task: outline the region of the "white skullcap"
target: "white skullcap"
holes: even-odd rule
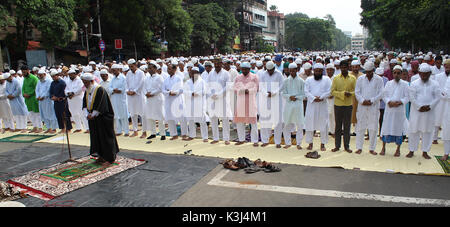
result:
[[[111,68],[114,69],[122,69],[122,66],[118,64],[113,64]]]
[[[158,63],[157,66],[156,64],[157,70],[161,69],[161,67]]]
[[[162,63],[162,60],[160,59],[156,59],[157,64],[158,63]]]
[[[333,63],[329,63],[326,67],[326,69],[335,69],[335,65]]]
[[[12,74],[16,74],[16,71],[12,70],[10,70],[9,73]]]
[[[400,65],[396,65],[393,69],[393,71],[398,70],[402,71],[403,69]]]
[[[39,68],[35,66],[35,67],[32,68],[32,71],[38,71],[39,69]]]
[[[267,70],[271,70],[275,68],[275,63],[272,61],[268,61],[266,64],[266,66]]]
[[[249,62],[244,62],[240,65],[241,67],[242,68],[251,68],[251,66]]]
[[[136,62],[136,60],[132,58],[133,59],[129,59],[127,63],[127,64],[131,65],[129,64],[135,64]]]
[[[261,61],[256,61],[256,66],[258,67],[262,67],[263,66],[263,62]]]
[[[93,81],[94,80],[94,76],[90,73],[84,73],[81,77],[82,81],[83,80]]]
[[[128,65],[124,65],[126,66],[123,66],[123,71],[125,72],[129,70],[130,69]]]
[[[212,62],[210,61],[205,61],[204,66],[213,66]]]
[[[156,68],[158,64],[156,61],[152,60],[149,62],[149,65],[154,65]]]
[[[395,59],[391,59],[390,64],[396,64],[399,62]]]
[[[312,68],[312,65],[310,63],[306,63],[303,65],[303,69],[306,70],[308,70]],[[290,65],[289,66],[290,68]]]
[[[340,65],[340,61],[339,60],[335,60],[334,63],[334,65]]]
[[[302,59],[298,58],[295,60],[295,62],[297,65],[301,65],[303,63]]]
[[[191,59],[191,61],[194,65],[195,64],[198,62],[198,58],[195,58],[195,57]]]
[[[174,59],[170,61],[171,65],[178,65],[178,61]]]
[[[192,62],[188,62],[186,65],[186,67],[194,67],[194,64]]]
[[[424,59],[426,61],[427,61],[431,60],[431,56],[430,55],[426,55]]]
[[[297,64],[295,63],[290,63],[288,68],[291,69],[297,69]]]
[[[107,76],[108,72],[106,69],[102,69],[100,72],[100,74],[106,74]]]
[[[382,68],[377,68],[375,72],[376,74],[381,76],[384,75],[384,69]]]
[[[91,61],[90,60],[89,65],[95,65],[97,64],[93,61]]]
[[[353,66],[361,65],[359,64],[361,63],[357,60],[353,60],[351,64]]]
[[[198,67],[194,67],[190,70],[192,71],[196,71],[199,72],[200,71]]]
[[[427,73],[432,71],[431,70],[430,66],[426,63],[422,63],[419,67],[419,72]]]
[[[373,62],[369,61],[365,63],[364,66],[364,70],[369,71],[371,71],[375,69],[375,66]]]
[[[250,64],[256,64],[256,60],[252,59],[250,62]]]
[[[50,75],[53,76],[58,74],[58,71],[55,69],[51,69],[50,71]]]
[[[448,59],[446,59],[443,64],[446,65],[450,65],[450,58]]]
[[[46,74],[46,70],[44,68],[40,68],[42,69],[39,69],[37,74]]]
[[[7,79],[11,76],[10,73],[4,73],[3,75],[2,73],[3,79]]]
[[[139,69],[143,71],[144,71],[148,68],[147,65],[141,65]]]
[[[324,69],[324,65],[321,63],[317,63],[314,65],[314,69]]]
[[[17,73],[17,74],[22,75],[22,70],[18,70]]]
[[[72,67],[68,72],[68,74],[71,74],[76,73],[76,72]]]
[[[83,68],[83,72],[92,72],[93,71],[91,66],[87,66]]]

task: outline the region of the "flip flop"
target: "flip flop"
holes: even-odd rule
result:
[[[264,168],[252,167],[248,168],[245,168],[244,171],[248,174],[250,174],[258,172],[265,170]]]
[[[235,165],[236,163],[232,160],[226,160],[223,164],[224,168],[235,171],[239,170],[240,168]]]
[[[277,167],[272,164],[269,164],[265,167],[264,172],[268,173],[277,172],[281,172],[281,169]]]
[[[315,152],[308,152],[305,156],[305,157],[313,159],[317,159],[321,157],[321,155],[319,155],[317,151],[313,151]]]

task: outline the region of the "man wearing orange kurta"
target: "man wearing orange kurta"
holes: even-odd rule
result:
[[[234,117],[233,121],[237,124],[238,140],[240,141],[235,144],[237,145],[241,145],[245,143],[245,124],[251,124],[251,141],[255,147],[259,146],[258,130],[257,125],[257,108],[256,95],[259,89],[259,82],[258,77],[254,74],[250,72],[250,63],[245,62],[241,64],[242,73],[236,78],[233,89],[236,94],[237,98],[237,104],[234,113]]]

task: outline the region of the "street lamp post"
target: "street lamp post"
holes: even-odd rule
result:
[[[84,37],[83,36],[84,32],[82,28],[81,27],[79,31],[81,35],[82,47],[82,48],[86,48],[84,46]]]
[[[86,29],[86,41],[87,45],[86,43],[87,47],[87,54],[88,62],[90,60],[89,57],[89,46],[88,31],[87,30],[88,24],[84,24],[84,25]]]

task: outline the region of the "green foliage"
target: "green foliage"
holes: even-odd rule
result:
[[[449,49],[450,45],[448,41],[450,37],[449,28],[450,30],[450,2],[446,0],[361,0],[361,6],[363,10],[361,24],[369,29],[371,35],[375,42],[380,42],[374,46],[382,46],[381,42],[384,39],[394,48],[410,49],[413,44],[417,49],[440,48],[445,48]]]
[[[15,22],[12,16],[11,17],[9,6],[7,1],[0,3],[0,29],[4,28],[8,26],[12,26],[15,25]]]
[[[264,40],[262,36],[258,36],[257,38],[256,36],[256,51],[259,53],[273,53],[275,51],[275,47],[273,45],[267,44]]]

